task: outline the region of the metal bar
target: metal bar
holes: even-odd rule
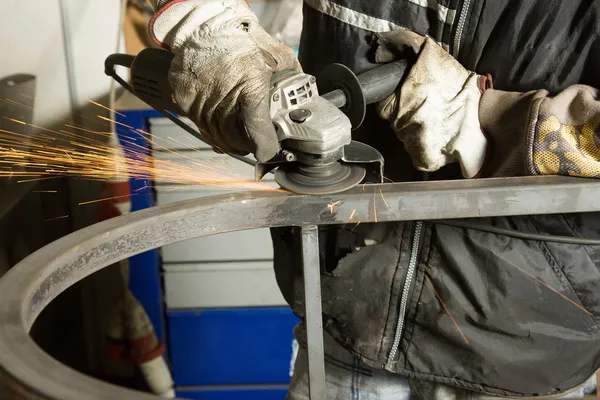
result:
[[[154,396],[121,388],[91,378],[62,365],[40,349],[27,334],[41,311],[55,298],[69,287],[100,269],[139,253],[183,240],[227,232],[266,227],[287,226],[313,226],[331,224],[455,218],[600,211],[600,181],[562,177],[530,177],[455,181],[385,184],[360,187],[341,194],[329,196],[306,196],[277,191],[228,194],[191,200],[147,209],[102,222],[73,233],[35,252],[9,271],[0,281],[0,391],[5,397],[18,399],[91,400],[121,398],[131,400],[151,400]]]
[[[317,226],[310,226],[306,227],[302,227],[302,258],[304,285],[305,307],[305,316],[307,333],[308,351],[309,386],[310,399],[326,399],[326,392],[324,356],[323,329],[320,274],[320,265],[318,231]]]

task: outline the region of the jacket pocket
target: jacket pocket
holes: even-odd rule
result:
[[[358,247],[339,261],[335,269],[322,275],[323,308],[325,329],[344,346],[367,362],[380,364],[387,350],[382,348],[384,340],[394,317],[397,296],[393,294],[397,291],[399,278],[404,277],[405,265],[401,262],[405,245],[402,237],[404,224],[386,223],[388,224],[366,224],[355,232],[362,235],[366,245]]]
[[[600,246],[588,246],[576,244],[568,244],[553,242],[538,242],[541,251],[546,257],[548,264],[562,284],[572,292],[576,301],[586,312],[593,321],[593,325],[597,327],[600,314]],[[577,238],[600,238],[600,214],[594,213],[587,214],[553,215],[527,217],[527,227],[529,231],[544,235],[556,235]]]
[[[598,274],[584,248],[521,239],[474,230],[434,224],[432,243],[420,266],[420,272],[424,275],[423,284],[413,296],[418,297],[418,305],[407,329],[411,331],[410,341],[403,344],[405,356],[404,371],[423,379],[446,382],[473,390],[500,395],[547,395],[567,390],[584,382],[597,369],[600,358],[598,333],[594,313],[595,297],[585,293],[579,286],[586,285],[586,273],[593,282]],[[492,218],[486,222],[498,227],[535,233],[533,225],[541,229],[540,220],[533,220],[529,217]],[[554,228],[541,234],[567,234],[556,229],[557,221],[548,220]]]

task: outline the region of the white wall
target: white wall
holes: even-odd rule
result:
[[[0,78],[15,73],[30,73],[36,76],[36,99],[34,120],[38,125],[49,126],[55,121],[64,119],[70,112],[67,72],[64,53],[59,0],[0,0],[0,36],[2,43],[0,61]],[[82,105],[86,104],[88,99],[96,99],[108,93],[110,81],[103,73],[103,61],[108,54],[115,51],[120,0],[66,0],[72,36],[77,92],[77,97]]]

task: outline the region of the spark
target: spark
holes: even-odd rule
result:
[[[150,136],[152,136],[152,134],[144,130],[137,128],[134,130],[136,131],[143,134]]]
[[[2,118],[4,118],[13,122],[24,125],[28,125],[27,124],[26,122],[11,118],[5,116]]]
[[[39,181],[55,179],[59,178],[61,177],[55,176],[51,177],[39,178],[32,179],[22,180],[17,181],[17,183],[24,183],[28,182]],[[35,174],[34,176],[36,176]],[[39,176],[38,174],[37,176]]]
[[[32,193],[58,193],[58,191],[54,190],[39,190],[35,191],[32,191]]]
[[[467,345],[469,345],[470,344],[467,338],[462,330],[449,310],[439,294],[435,288],[432,281],[431,280],[428,275],[424,275],[430,284],[435,296],[442,306],[456,328],[464,340]]]
[[[123,117],[126,117],[126,115],[119,112],[94,101],[90,100],[88,100],[88,102],[95,105],[112,112],[119,115]]]
[[[1,100],[12,105],[24,108],[29,110],[33,110],[33,107],[20,103],[11,99],[5,98]]]
[[[201,150],[200,149],[200,147],[193,147],[188,144],[184,143],[173,138],[169,136],[168,139],[169,139],[173,142],[180,144],[184,146],[188,149],[195,151]]]
[[[45,222],[53,221],[67,218],[69,217],[69,215],[65,215],[63,216],[56,217],[54,218],[46,219]]]
[[[381,197],[388,209],[390,209],[390,207],[385,198],[382,192],[382,191],[381,187],[379,190]]]
[[[98,115],[97,116],[97,117],[103,120],[110,122],[112,122],[118,125],[128,128],[132,130],[134,130],[134,128],[133,127],[123,123],[119,122],[115,120]]]
[[[123,198],[130,197],[130,195],[128,194],[126,195],[116,196],[105,198],[98,199],[84,202],[78,203],[79,206],[84,205],[101,202],[108,201],[110,200]],[[136,194],[132,194],[131,196],[132,196]]]
[[[354,227],[351,232],[353,233],[356,229],[361,223],[360,220]]]
[[[3,98],[5,99],[0,99],[1,100],[17,106],[20,107],[30,110],[34,110],[34,108],[28,105],[18,102],[13,99]],[[72,113],[72,115],[75,115],[79,117],[92,122],[96,124],[102,124],[102,122],[92,119],[84,115],[77,113]],[[35,98],[31,97],[21,94],[23,96],[31,99]]]
[[[376,200],[376,193],[374,190],[373,195],[373,206],[374,220],[376,224],[378,221],[377,217]]]
[[[356,209],[354,209],[350,215],[349,220],[350,221],[353,219],[356,213]]]
[[[112,132],[100,132],[73,124],[64,124],[70,131],[64,130],[58,131],[31,124],[26,124],[46,134],[27,135],[0,128],[0,178],[15,177],[21,182],[28,182],[67,177],[99,181],[107,181],[137,179],[151,180],[159,184],[211,186],[255,190],[277,191],[264,183],[255,181],[253,175],[237,171],[231,163],[200,159],[192,157],[193,153],[185,149],[181,150],[169,149],[156,142],[150,134],[142,130],[131,130],[144,139],[143,145],[125,140],[120,140],[123,146],[117,149],[108,144],[105,136],[116,134]],[[165,152],[174,155],[169,159],[164,159]],[[86,133],[98,134],[97,138],[90,137]],[[153,153],[151,148],[162,151]]]
[[[333,215],[334,211],[334,208],[342,202],[340,201],[336,201],[338,202],[328,204],[327,206],[329,209],[331,214]]]
[[[509,261],[509,263],[526,275],[535,281],[541,284],[545,287],[573,305],[589,315],[593,317],[593,314],[585,308],[563,294],[538,278],[523,269],[519,267],[515,264]]]
[[[63,150],[64,152],[71,161],[72,162],[74,163],[74,161],[72,157],[70,156],[67,150]]]
[[[65,126],[74,129],[79,130],[84,132],[96,134],[101,135],[112,135],[115,133],[113,132],[104,132],[91,130],[80,127],[76,125],[69,124],[65,124]]]
[[[496,255],[501,258],[509,264],[530,278],[548,289],[571,304],[587,314],[593,317],[592,313],[584,307],[579,304],[566,296],[548,284],[533,275],[517,265],[513,262],[499,254]],[[477,243],[477,244],[491,252],[492,250],[487,246],[469,236],[469,239]],[[468,236],[463,232],[459,232],[465,236]]]
[[[394,183],[396,182],[384,176],[384,178],[383,176],[384,180],[386,180],[392,183]]]

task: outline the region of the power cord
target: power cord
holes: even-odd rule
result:
[[[435,220],[434,223],[458,228],[476,230],[496,234],[527,240],[541,241],[559,243],[578,245],[600,246],[600,239],[579,238],[567,236],[547,235],[521,232],[513,229],[495,227],[487,224],[448,220]]]

